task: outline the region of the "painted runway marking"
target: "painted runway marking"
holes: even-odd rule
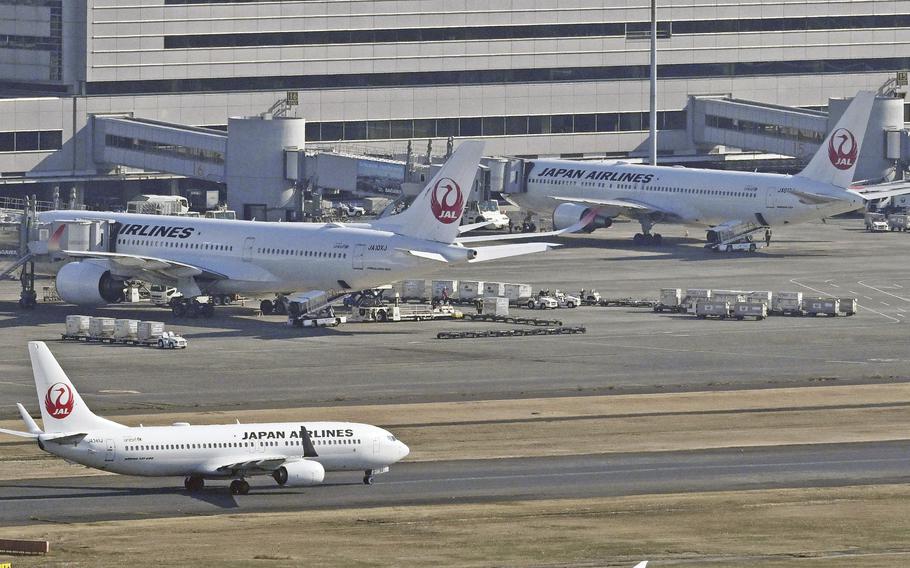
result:
[[[910,299],[894,294],[873,286],[867,284],[862,281],[859,281],[858,284],[865,287],[876,291],[889,296],[902,300],[906,302],[910,302]]]
[[[890,320],[895,323],[903,323],[900,319],[880,312],[857,303],[858,308],[866,310]],[[822,291],[800,282],[795,279],[791,279],[790,282],[796,285],[829,297],[834,297],[832,294]],[[859,284],[863,284],[860,281]]]

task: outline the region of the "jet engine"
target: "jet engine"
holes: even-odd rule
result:
[[[59,297],[65,302],[82,305],[93,305],[122,302],[124,298],[124,281],[111,275],[109,268],[103,263],[88,261],[79,261],[65,264],[58,272],[56,278],[56,287]]]
[[[309,460],[300,460],[302,461],[288,462],[276,469],[272,475],[276,482],[281,486],[295,487],[316,485],[321,483],[324,479],[325,473],[324,467],[318,462]]]
[[[562,203],[556,207],[553,213],[553,226],[554,230],[563,230],[581,221],[584,216],[590,213],[591,209],[585,206],[573,203]],[[598,228],[609,228],[612,224],[612,219],[605,216],[598,215],[581,231],[590,232]]]

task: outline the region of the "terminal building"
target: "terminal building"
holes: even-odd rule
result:
[[[139,193],[182,193],[216,189],[242,217],[296,219],[308,190],[327,186],[328,174],[315,175],[311,151],[322,149],[378,158],[353,157],[354,170],[396,170],[419,154],[443,154],[448,138],[482,138],[490,156],[640,158],[646,154],[649,124],[649,2],[529,0],[269,0],[0,0],[0,196],[38,195],[42,200],[74,198],[95,207],[114,206]],[[677,0],[658,7],[658,147],[661,162],[791,170],[815,150],[829,125],[828,104],[866,89],[883,92],[875,116],[874,157],[862,177],[900,179],[910,156],[905,123],[910,121],[910,106],[904,101],[906,70],[910,68],[910,5],[901,1],[784,0],[774,3]]]

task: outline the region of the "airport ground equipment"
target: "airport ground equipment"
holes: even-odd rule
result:
[[[509,317],[509,303],[508,298],[500,297],[486,297],[476,301],[477,314],[501,317]]]
[[[520,305],[532,298],[533,290],[530,284],[510,283],[504,283],[504,294],[501,296],[507,297],[511,305]]]
[[[840,311],[840,300],[836,298],[828,298],[811,297],[804,298],[801,306],[801,310],[804,315],[811,316],[815,316],[822,315],[830,317],[837,316]]]
[[[542,310],[547,309],[557,309],[559,306],[557,300],[553,297],[548,295],[542,290],[538,295],[529,299],[525,302],[525,306],[529,309],[538,309]]]
[[[597,290],[592,288],[591,290],[582,289],[579,294],[583,305],[596,305],[600,302],[602,298],[600,294]]]
[[[455,296],[458,301],[463,302],[472,302],[483,297],[484,281],[460,280],[458,284],[457,292]]]
[[[653,308],[653,312],[666,312],[684,313],[687,309],[686,304],[683,303],[683,294],[681,289],[677,288],[666,288],[660,290],[660,298]]]
[[[579,334],[587,333],[584,325],[577,325],[575,326],[547,327],[524,329],[526,328],[491,330],[449,331],[438,332],[437,339],[462,339],[491,338],[541,336],[549,336]]]
[[[464,320],[469,321],[477,321],[503,323],[541,327],[559,327],[563,326],[562,320],[555,320],[514,316],[500,316],[483,313],[477,314],[465,314]]]
[[[726,319],[731,316],[731,306],[729,302],[725,301],[717,301],[718,300],[701,300],[696,302],[694,311],[697,319],[705,319],[709,317],[715,317],[721,319]]]
[[[803,292],[780,291],[774,294],[770,313],[774,315],[801,315],[802,311]]]
[[[704,247],[717,252],[754,252],[758,249],[767,247],[770,240],[770,227],[750,222],[731,221],[713,227],[707,231],[707,242]]]
[[[559,308],[564,308],[573,309],[581,305],[581,298],[576,296],[571,295],[557,289],[552,296],[556,299]]]
[[[423,304],[411,304],[405,303],[396,305],[368,306],[354,307],[348,320],[352,322],[388,322],[411,321],[425,321],[437,319],[459,319],[464,315],[449,304],[441,304],[434,306]]]
[[[887,216],[887,222],[890,230],[893,231],[906,232],[910,226],[910,215],[903,213],[892,213]]]
[[[103,317],[93,317],[81,315],[70,315],[66,317],[65,328],[61,338],[65,340],[164,348],[167,349],[186,348],[187,342],[185,338],[173,332],[165,330],[164,322],[148,321],[142,321],[130,319],[118,319]]]
[[[738,320],[743,320],[748,317],[754,318],[759,321],[764,320],[768,315],[768,305],[763,302],[752,302],[744,301],[733,304],[733,317]]]
[[[890,228],[887,217],[884,213],[870,212],[866,212],[864,216],[865,227],[867,232],[886,232],[890,230]]]
[[[850,298],[844,297],[839,299],[839,308],[838,313],[848,317],[855,315],[858,309],[858,300],[855,298]]]

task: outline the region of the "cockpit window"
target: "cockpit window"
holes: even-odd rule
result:
[[[393,435],[389,435],[388,438],[391,441],[397,441],[396,437]]]

